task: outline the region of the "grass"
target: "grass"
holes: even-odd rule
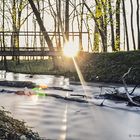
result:
[[[135,83],[139,82],[140,78],[140,51],[132,51],[128,52],[124,52],[104,53],[84,53],[80,54],[78,58],[76,58],[76,60],[86,81],[90,81],[91,82],[95,81],[104,82],[112,82],[121,83],[121,78],[124,73],[127,72],[130,67],[136,68],[135,69],[135,73],[133,73],[133,76],[129,76],[127,81],[129,82],[127,83]],[[63,75],[69,77],[73,80],[79,80],[78,76],[75,69],[72,59],[64,57],[62,59],[58,58],[56,63],[58,68],[54,68],[52,59],[42,60],[30,60],[32,61],[23,60],[19,63],[21,64],[16,64],[16,62],[12,61],[8,61],[8,70],[12,72],[28,73],[32,74],[36,74]],[[1,62],[0,67],[0,69],[3,69],[3,66]]]

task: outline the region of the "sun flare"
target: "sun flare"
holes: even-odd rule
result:
[[[67,42],[64,46],[63,51],[64,55],[68,57],[74,57],[78,54],[79,50],[79,47],[78,46],[73,43],[75,42]]]

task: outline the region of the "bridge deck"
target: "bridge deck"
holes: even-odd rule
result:
[[[13,51],[15,52],[11,51],[0,51],[0,56],[61,56],[63,54],[62,51]]]

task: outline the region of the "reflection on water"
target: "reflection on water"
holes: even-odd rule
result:
[[[0,79],[5,79],[6,77],[6,71],[2,70],[4,71],[0,71]]]
[[[25,120],[29,126],[33,127],[34,130],[38,131],[41,136],[48,139],[63,140],[130,140],[139,140],[140,137],[133,137],[140,135],[140,125],[137,124],[140,122],[140,114],[128,111],[118,110],[113,109],[104,107],[99,107],[92,104],[78,103],[65,101],[61,99],[57,99],[52,97],[36,96],[20,96],[12,94],[0,94],[0,105],[5,107],[7,110],[11,111],[13,116],[19,119]],[[57,86],[64,86],[66,82],[68,87],[68,78],[65,83],[65,77],[60,77],[41,75],[34,75],[32,79],[27,76],[29,75],[17,74],[16,80],[31,80],[34,82],[41,83],[45,82],[46,84],[51,85],[55,84]],[[96,92],[100,90],[98,87],[86,86],[87,93],[91,95]],[[82,85],[70,85],[74,89],[74,93],[79,93],[83,92]],[[45,91],[49,93],[61,94],[67,96],[69,95],[69,92],[64,91],[50,90]],[[15,78],[12,73],[8,73],[6,78],[9,80],[15,80]],[[19,90],[16,88],[4,87],[12,90]]]
[[[86,84],[86,83],[80,69],[74,57],[72,59],[74,63],[74,65],[76,69],[76,71],[80,80],[81,84],[83,88],[84,92],[85,95],[88,96],[85,88]]]
[[[67,117],[68,109],[68,104],[66,104],[64,114],[62,120],[62,124],[63,124],[60,129],[61,129],[63,133],[61,134],[59,139],[64,140],[66,139],[67,127],[67,119],[68,115]]]
[[[49,86],[63,87],[61,86],[68,87],[69,85],[69,80],[68,78],[64,78],[64,76],[60,76],[56,77],[52,75],[35,75],[25,74],[17,73],[7,72],[7,73],[4,71],[0,71],[0,78],[1,80],[20,81],[31,81],[39,85],[45,85],[45,84]]]

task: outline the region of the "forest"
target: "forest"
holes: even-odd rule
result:
[[[118,140],[131,139],[140,137],[139,131],[140,127],[136,123],[140,121],[139,113],[140,109],[140,16],[140,0],[1,0],[0,3],[0,91],[0,139],[11,139],[15,140],[22,139],[35,139],[40,140],[59,139],[64,140],[68,139],[77,140],[94,140],[92,139],[101,140],[108,139]],[[9,111],[5,111],[5,106],[12,114],[9,115]],[[13,117],[23,120],[19,121],[11,117]],[[25,122],[29,123],[30,128]]]
[[[131,1],[133,0],[75,0],[35,0],[6,0],[0,2],[0,19],[1,23],[0,32],[0,41],[1,51],[6,50],[7,47],[10,47],[13,51],[23,47],[28,48],[39,48],[53,50],[62,50],[65,40],[76,40],[77,44],[79,47],[80,51],[97,52],[106,52],[138,50],[140,49],[140,30],[139,7],[139,0]]]

